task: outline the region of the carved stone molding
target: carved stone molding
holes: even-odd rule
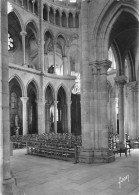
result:
[[[92,74],[99,74],[97,73],[102,74],[107,74],[107,70],[111,67],[111,63],[112,63],[110,60],[106,59],[105,60],[99,61],[89,62],[89,66],[92,66]]]
[[[124,86],[125,85],[127,81],[127,77],[123,75],[113,78],[115,79],[115,83],[120,87]]]

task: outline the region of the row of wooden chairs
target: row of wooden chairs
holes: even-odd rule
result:
[[[31,141],[49,142],[54,143],[52,144],[57,143],[70,144],[75,145],[75,144],[79,146],[83,145],[82,144],[82,141],[81,136],[75,136],[71,134],[67,133],[62,134],[58,133],[57,134],[55,133],[45,133],[40,135],[36,134],[31,134],[23,135],[25,136],[19,135],[11,136],[11,141],[13,144],[13,148],[22,148],[26,147],[26,142]]]
[[[78,159],[80,147],[76,145],[72,145],[68,144],[60,143],[42,142],[38,141],[28,141],[27,144],[27,154],[36,155],[46,157],[57,159],[65,160],[70,161],[74,161],[72,162],[77,163],[78,161]]]

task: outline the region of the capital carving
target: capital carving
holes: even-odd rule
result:
[[[27,34],[27,32],[23,31],[21,31],[20,34],[22,36],[26,36]]]
[[[107,74],[107,70],[111,67],[111,63],[113,63],[111,61],[106,59],[107,60],[98,61],[90,62],[89,65],[92,66],[92,70],[93,74],[99,74],[97,73],[102,74]]]
[[[134,90],[136,87],[136,82],[129,82],[127,85],[128,89],[130,90]]]
[[[120,86],[124,86],[124,83],[125,85],[127,81],[127,77],[123,75],[116,77],[115,78],[115,83]]]
[[[26,104],[29,98],[27,97],[22,97],[20,98],[23,104]]]

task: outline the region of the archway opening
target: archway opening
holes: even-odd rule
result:
[[[45,132],[54,132],[54,114],[55,116],[54,109],[54,94],[52,89],[51,86],[48,86],[46,90],[45,97],[45,102],[46,100],[45,107]]]
[[[57,100],[58,101],[57,108],[57,131],[58,133],[62,133],[67,132],[67,108],[66,99],[66,95],[65,91],[63,87],[60,87],[59,91],[58,89]]]
[[[38,132],[38,118],[37,111],[38,113],[37,104],[37,92],[35,84],[32,82],[28,85],[27,94],[28,98],[29,98],[27,103],[27,107],[28,123],[28,134],[37,134]]]
[[[22,103],[20,98],[22,97],[22,93],[21,88],[17,80],[15,78],[11,80],[9,84],[10,96],[9,104],[10,110],[10,132],[11,136],[14,135],[20,135],[18,134],[22,135],[23,131],[22,120]]]
[[[37,30],[35,26],[34,22],[29,22],[26,27],[26,33],[27,31],[26,40],[26,58],[27,64],[28,64],[30,68],[37,69],[39,69],[38,62],[38,50],[37,35]]]

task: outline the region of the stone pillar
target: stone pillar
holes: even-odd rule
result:
[[[45,132],[48,133],[50,132],[50,105],[51,104],[47,103],[45,105]]]
[[[118,76],[120,77],[116,77],[115,80],[116,84],[118,84],[119,88],[119,140],[120,142],[124,142],[124,84],[125,84],[127,79],[126,76]]]
[[[54,101],[54,128],[56,134],[57,132],[57,105],[58,101]]]
[[[63,105],[62,106],[62,117],[61,121],[62,119],[62,123],[63,131],[66,132],[67,130],[67,105],[65,104]]]
[[[110,99],[110,110],[111,108],[110,115],[110,119],[113,130],[113,133],[116,134],[117,134],[117,107],[116,109],[117,103],[117,98],[112,96]]]
[[[43,99],[39,99],[36,101],[37,105],[38,117],[38,134],[46,133],[45,132],[45,105]]]
[[[12,177],[10,171],[10,129],[9,108],[9,85],[8,81],[9,77],[8,58],[8,28],[7,7],[7,0],[1,0],[0,3],[0,172],[1,176],[0,187],[0,193],[4,195],[17,195],[17,189],[15,185],[15,181]]]
[[[25,36],[28,34],[24,31],[23,31],[21,32],[20,33],[21,37],[22,35],[22,43],[23,57],[23,66],[27,67],[26,60],[26,56],[25,52],[26,54],[25,45]]]
[[[99,148],[104,149],[108,149],[108,131],[107,124],[108,126],[107,113],[106,115],[107,111],[107,71],[111,66],[111,62],[107,60],[106,60],[99,62],[98,67],[99,71],[100,69],[99,75],[100,73],[100,79],[99,92],[98,90],[99,96],[98,100],[99,114],[98,116],[100,136],[99,137]],[[99,101],[100,99],[100,103]]]
[[[24,9],[23,1],[24,0],[21,0],[21,5]]]
[[[129,126],[130,126],[129,122],[129,118],[128,117],[130,116],[128,116],[130,112],[129,104],[130,105],[129,103],[128,105],[128,100],[129,96],[127,84],[125,86],[125,95],[124,108],[125,108],[124,113],[124,124],[125,134],[128,134],[129,136],[129,128],[130,130]]]
[[[28,97],[22,97],[20,98],[22,102],[22,109],[23,123],[23,135],[26,135],[28,133],[27,130],[27,105]]]
[[[56,42],[54,42],[54,73],[56,73]]]
[[[34,6],[35,0],[32,0],[33,8],[33,15],[34,13]]]
[[[130,82],[129,84],[128,82],[129,94],[129,103],[130,113],[128,117],[130,118],[128,119],[130,122],[129,137],[131,139],[135,139],[136,137],[136,117],[135,113],[136,111],[136,107],[135,103],[136,105],[135,96],[135,86],[136,82]]]
[[[56,22],[55,21],[56,10],[54,10],[54,26]]]
[[[115,98],[111,98],[111,118],[113,129],[113,133],[116,134],[117,132],[117,116],[116,107],[117,99]]]
[[[71,133],[71,103],[73,103],[69,100],[67,103],[68,115],[68,133]]]
[[[47,18],[48,22],[50,22],[49,19],[49,15],[50,7],[47,6]]]
[[[29,12],[29,0],[27,0],[27,9]]]
[[[68,75],[68,64],[67,57],[65,56],[63,56],[63,75],[66,76]]]
[[[92,75],[92,83],[88,86],[90,89],[90,85],[92,89],[90,92],[90,96],[88,96],[88,102],[91,102],[90,107],[90,111],[87,106],[84,106],[82,115],[83,114],[88,125],[91,124],[90,128],[87,129],[90,133],[90,137],[84,133],[84,137],[83,144],[84,150],[81,151],[80,156],[80,162],[92,163],[95,162],[111,162],[115,160],[115,158],[113,152],[109,150],[108,141],[108,128],[107,107],[107,71],[110,67],[112,63],[108,60],[103,60],[105,61],[97,61],[90,63],[90,67],[91,67],[93,72]],[[87,143],[92,143],[90,148],[89,149]],[[89,116],[91,117],[90,122],[89,120]],[[85,131],[85,129],[82,130]]]
[[[69,13],[66,12],[65,15],[66,13],[66,26],[64,27],[68,27],[68,19]]]
[[[43,1],[39,1],[39,5],[38,3],[39,7],[39,30],[40,30],[38,42],[39,50],[39,68],[43,73],[44,71],[44,41],[43,26]]]
[[[61,11],[59,12],[60,16],[60,28],[62,25],[62,15]]]
[[[137,100],[138,98],[137,105],[138,103],[137,110],[138,110],[137,115],[138,118],[137,123],[137,136],[139,139],[139,82],[137,82]]]
[[[67,62],[67,74],[70,75],[71,74],[70,61],[70,48],[69,44],[66,48]]]
[[[76,13],[73,13],[73,28],[75,28],[75,19]]]

